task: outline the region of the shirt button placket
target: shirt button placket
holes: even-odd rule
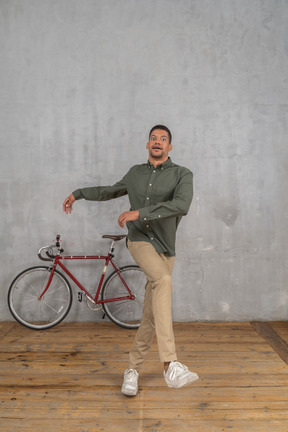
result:
[[[152,193],[154,180],[155,179],[156,171],[157,170],[153,169],[148,183],[146,194],[146,199],[145,206],[149,206],[150,205],[150,201]]]
[[[155,180],[156,171],[157,170],[153,169],[148,183],[146,195],[146,199],[145,206],[149,206],[150,204],[150,200],[152,195],[153,189],[154,180]],[[154,235],[149,223],[148,223],[147,218],[143,218],[146,222],[145,229],[146,227],[147,234],[150,240],[153,241],[154,239]]]

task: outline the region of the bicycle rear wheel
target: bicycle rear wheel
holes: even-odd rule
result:
[[[135,329],[139,327],[143,312],[145,289],[146,277],[140,268],[136,265],[129,265],[120,268],[119,271],[132,293],[134,299],[103,303],[103,308],[108,317],[116,324],[122,327],[130,329]],[[102,300],[107,300],[112,298],[123,297],[128,295],[127,289],[115,270],[108,278],[105,283],[102,290]]]
[[[29,268],[20,273],[13,281],[8,292],[8,302],[9,308],[14,318],[21,324],[29,328],[38,330],[49,329],[62,321],[68,313],[71,307],[72,301],[72,291],[69,283],[61,273],[55,270],[50,286],[44,296],[39,300],[41,294],[45,288],[52,270],[48,267],[38,266]]]

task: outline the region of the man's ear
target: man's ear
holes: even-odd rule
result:
[[[169,144],[168,151],[171,151],[173,147],[172,148],[172,144]]]
[[[149,149],[149,142],[147,142],[146,149]]]

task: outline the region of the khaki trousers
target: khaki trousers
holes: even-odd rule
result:
[[[147,277],[143,315],[140,326],[136,334],[129,356],[129,368],[138,370],[139,371],[146,355],[151,347],[155,333],[156,333],[160,362],[168,362],[177,360],[172,319],[172,281],[171,277],[174,263],[174,257],[167,257],[163,254],[159,254],[151,244],[147,242],[132,242],[128,240],[128,248],[135,261],[143,271]]]

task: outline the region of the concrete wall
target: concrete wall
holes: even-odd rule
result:
[[[172,160],[193,170],[195,182],[195,196],[189,215],[184,218],[179,229],[174,284],[174,320],[282,320],[288,317],[287,193],[288,147],[287,143],[288,93],[288,0],[0,0],[0,58],[1,232],[1,255],[0,314],[2,320],[11,319],[6,302],[7,291],[14,276],[27,266],[38,264],[37,250],[54,239],[57,232],[62,234],[66,252],[94,252],[106,248],[100,234],[123,232],[117,225],[117,216],[128,208],[127,198],[105,203],[78,202],[71,217],[62,213],[61,203],[69,193],[80,186],[110,184],[120,179],[132,164],[145,162],[148,129],[160,121],[170,127],[174,134]],[[68,320],[101,319],[101,313],[87,313],[83,303],[78,303],[76,291],[74,306]],[[94,286],[94,272],[90,269],[76,271]],[[119,245],[120,262],[132,262],[124,246]]]

